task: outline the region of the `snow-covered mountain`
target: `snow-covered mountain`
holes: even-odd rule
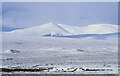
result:
[[[104,34],[117,33],[118,31],[118,27],[117,25],[107,24],[101,24],[89,25],[82,27],[73,26],[69,25],[60,24],[50,23],[46,23],[48,24],[39,25],[41,26],[32,27],[24,29],[15,30],[10,32],[3,32],[6,34],[13,35],[17,35],[22,36],[20,35],[27,36],[67,36],[74,35],[93,34]]]
[[[31,35],[33,36],[37,36],[50,35],[48,34],[55,35],[59,35],[57,34],[62,35],[69,35],[70,33],[63,28],[57,25],[58,24],[50,23],[46,23],[48,24],[39,25],[41,26],[32,27],[24,29],[16,30],[9,32],[5,32],[8,34],[21,35],[27,36]]]
[[[65,29],[71,33],[75,35],[82,34],[101,34],[114,33],[118,32],[118,26],[117,25],[105,24],[99,24],[89,25],[82,27],[69,26],[61,24],[57,24],[60,26]]]

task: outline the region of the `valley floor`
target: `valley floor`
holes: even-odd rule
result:
[[[3,69],[2,72],[4,74],[8,73],[11,74],[19,73],[22,74],[29,73],[46,74],[117,74],[118,72],[118,63],[117,65],[118,59],[118,52],[117,54],[118,48],[117,39],[109,39],[99,40],[88,38],[67,38],[47,37],[21,37],[3,36],[2,51],[2,64],[1,68]]]

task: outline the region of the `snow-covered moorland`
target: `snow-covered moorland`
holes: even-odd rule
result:
[[[69,26],[61,24],[48,23],[40,26],[23,29],[19,30],[15,30],[10,32],[5,32],[3,33],[2,42],[2,64],[1,68],[3,69],[3,73],[30,73],[47,74],[45,73],[52,74],[67,74],[65,73],[74,74],[101,74],[99,73],[106,74],[117,74],[118,72],[118,64],[117,66],[118,58],[118,40],[117,36],[118,30],[117,32],[118,27],[117,25],[105,24],[103,24],[89,25],[85,27],[81,27]]]

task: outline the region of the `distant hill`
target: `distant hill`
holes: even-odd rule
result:
[[[52,23],[48,23],[41,25],[37,26],[24,29],[19,29],[12,31],[8,32],[4,32],[4,34],[10,35],[14,35],[19,36],[17,35],[22,36],[44,36],[59,37],[65,37],[74,38],[89,37],[94,37],[98,36],[101,37],[105,36],[104,37],[113,35],[117,35],[118,31],[118,25],[106,24],[99,24],[89,25],[82,27],[73,26],[69,25],[60,24]]]

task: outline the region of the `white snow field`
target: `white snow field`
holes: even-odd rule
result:
[[[65,35],[63,36],[70,35],[93,34],[102,34],[102,36],[104,36],[103,34],[115,33],[119,32],[116,30],[118,29],[117,25],[105,24],[90,25],[86,27],[79,27],[69,26],[61,24],[57,24],[49,23],[50,24],[45,24],[40,26],[28,28],[26,29],[17,30],[10,32],[4,32],[2,38],[2,64],[1,68],[3,68],[3,73],[17,73],[23,74],[27,73],[40,74],[86,74],[118,74],[118,41],[117,34],[108,36],[106,38],[100,39],[96,39],[92,37],[87,36],[87,37],[78,38],[60,37],[55,37],[43,36],[47,34],[58,35]]]

